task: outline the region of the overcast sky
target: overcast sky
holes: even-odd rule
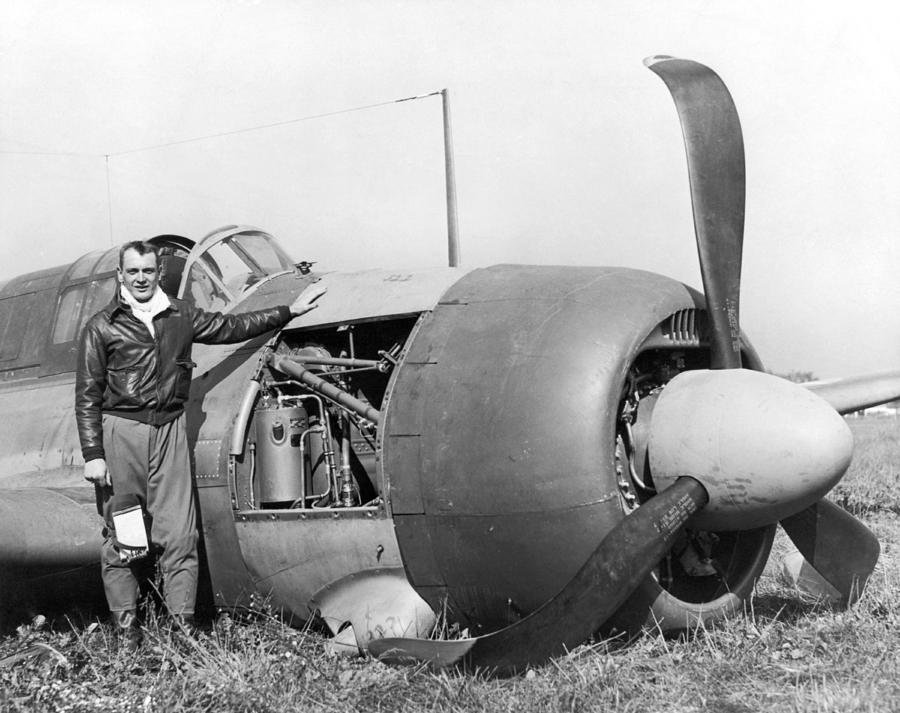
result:
[[[499,262],[622,265],[660,272],[699,287],[683,146],[674,107],[663,82],[641,64],[646,55],[667,54],[698,60],[715,69],[731,89],[742,121],[747,158],[747,214],[744,255],[743,325],[770,370],[811,370],[822,377],[900,368],[900,150],[900,45],[895,38],[900,12],[889,2],[451,2],[292,2],[281,0],[131,2],[120,0],[3,0],[0,14],[0,278],[72,261],[89,250],[131,239],[172,232],[196,238],[228,222],[255,225],[276,235],[296,259],[316,260],[326,270],[439,265],[447,261],[440,102],[438,97],[336,113],[446,88],[451,92],[463,264],[478,266]]]

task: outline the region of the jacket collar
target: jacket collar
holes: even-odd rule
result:
[[[131,307],[122,298],[120,292],[122,288],[120,283],[117,286],[113,296],[109,303],[101,310],[105,315],[108,321],[112,321],[118,312],[123,312],[132,313]],[[177,314],[180,310],[179,301],[170,297],[170,305],[166,311],[170,311]]]

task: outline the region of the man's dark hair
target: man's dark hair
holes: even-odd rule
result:
[[[152,254],[156,257],[157,266],[159,266],[159,248],[154,244],[146,241],[134,240],[123,244],[119,250],[119,260],[118,265],[120,269],[122,268],[124,255],[127,250],[132,250],[136,251],[138,255],[142,256],[148,254]]]

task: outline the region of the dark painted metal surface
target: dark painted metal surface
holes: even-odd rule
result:
[[[254,582],[254,589],[270,594],[272,605],[293,613],[297,619],[306,619],[311,613],[308,605],[313,596],[328,586],[355,573],[388,568],[400,568],[402,564],[391,524],[382,510],[355,508],[303,514],[297,511],[259,511],[238,516],[235,525],[243,556]],[[239,605],[249,602],[234,602]]]
[[[456,618],[483,625],[485,631],[514,622],[547,601],[575,574],[606,533],[622,518],[614,471],[615,418],[625,373],[643,339],[666,317],[677,310],[696,306],[690,292],[681,284],[651,273],[611,268],[498,266],[471,272],[447,291],[437,308],[423,320],[397,376],[383,420],[383,467],[403,558],[412,583],[433,607],[440,607],[445,594]]]
[[[74,376],[70,374],[23,381],[9,381],[0,385],[0,412],[3,416],[0,440],[0,489],[40,488],[53,489],[80,487],[93,499],[93,488],[83,480],[81,453],[73,414],[74,394]]]
[[[30,570],[47,574],[90,565],[97,562],[101,541],[100,530],[102,522],[94,507],[82,505],[59,493],[41,488],[31,488],[18,490],[3,490],[0,499],[0,571],[7,572],[11,570],[25,571]]]
[[[55,312],[57,292],[64,276],[65,266],[32,273],[14,278],[5,284],[0,295],[0,380],[17,380],[37,376],[45,352],[49,326]]]
[[[576,574],[556,596],[524,619],[501,630],[481,637],[460,640],[426,641],[411,639],[383,639],[369,643],[369,652],[387,661],[402,662],[410,658],[428,662],[437,667],[459,664],[510,674],[544,662],[573,648],[585,640],[614,612],[666,554],[689,517],[703,507],[708,498],[703,486],[693,478],[682,478],[617,524],[603,540]]]
[[[737,368],[741,366],[739,301],[745,202],[745,174],[742,132],[736,109],[727,87],[711,69],[694,61],[665,57],[646,59],[647,66],[665,81],[675,102],[681,124],[687,157],[694,223],[707,308],[712,323],[711,344],[711,368]]]
[[[824,499],[780,523],[804,557],[841,595],[843,604],[851,604],[859,598],[880,556],[880,545],[875,535],[859,520],[832,502]]]

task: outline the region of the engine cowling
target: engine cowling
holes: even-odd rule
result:
[[[648,336],[674,312],[702,307],[702,298],[682,284],[654,274],[626,269],[519,266],[497,266],[469,273],[447,291],[436,308],[421,321],[389,389],[382,431],[382,467],[404,564],[412,585],[438,612],[448,606],[452,617],[482,632],[509,624],[546,602],[573,576],[604,536],[625,515],[616,470],[616,430],[626,375]],[[767,531],[746,538],[733,552],[742,562],[741,571],[732,573],[734,582],[753,582],[742,570],[761,568],[772,539]],[[723,597],[723,606],[734,607],[726,586],[702,590],[704,603]],[[651,600],[672,598],[650,581]],[[669,618],[686,624],[677,607]],[[756,555],[745,557],[748,545]]]

